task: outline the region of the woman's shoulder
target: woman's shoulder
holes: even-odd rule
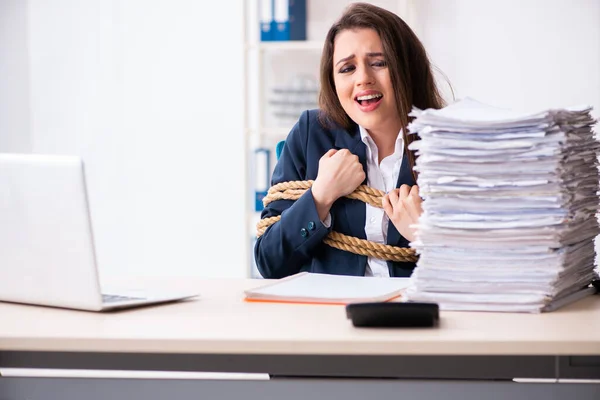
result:
[[[318,120],[319,116],[322,112],[320,109],[316,108],[314,109],[309,109],[304,111],[301,115],[306,115],[307,118],[314,121],[317,120]]]
[[[317,108],[315,109],[309,109],[302,112],[297,122],[292,130],[291,134],[295,133],[305,137],[311,136],[315,134],[333,137],[337,135],[349,135],[348,131],[331,120],[323,110]]]
[[[298,151],[306,152],[309,148],[328,149],[332,148],[335,144],[345,147],[344,144],[358,133],[358,128],[354,130],[350,131],[336,124],[327,117],[321,109],[310,109],[302,112],[298,120],[286,138],[285,143]]]
[[[309,109],[302,112],[298,120],[297,125],[298,125],[306,130],[324,129],[325,127],[323,125],[324,115],[322,111],[318,109]]]
[[[321,111],[318,109],[310,109],[302,112],[286,138],[286,143],[292,144],[293,143],[304,147],[310,137],[314,136],[315,134],[320,135],[325,127],[321,124],[319,115]]]

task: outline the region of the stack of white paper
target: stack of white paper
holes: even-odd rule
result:
[[[600,232],[597,220],[599,177],[597,166],[599,145],[591,128],[596,121],[590,115],[591,107],[549,110],[533,114],[524,114],[488,106],[468,98],[440,110],[413,110],[411,115],[416,117],[409,126],[410,133],[418,133],[422,140],[413,142],[409,148],[417,151],[418,183],[423,200],[423,214],[419,221],[416,241],[410,245],[421,255],[406,294],[410,300],[439,302],[441,309],[536,312],[552,309],[553,305],[582,290],[594,277],[594,238]]]

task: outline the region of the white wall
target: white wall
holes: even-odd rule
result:
[[[223,277],[245,276],[249,241],[244,229],[246,159],[243,130],[243,9],[241,0],[210,2],[191,0],[0,0],[0,151],[24,151],[81,154],[87,162],[88,180],[100,262],[103,274],[191,275]],[[421,0],[412,2],[412,19],[434,62],[448,75],[458,97],[471,96],[498,106],[531,109],[589,103],[600,109],[600,2],[593,0]]]
[[[100,267],[103,275],[154,275],[222,277],[245,277],[247,272],[246,241],[244,230],[244,174],[245,158],[243,132],[242,75],[242,6],[240,2],[214,2],[210,4],[194,0],[44,0],[12,1],[0,0],[0,16],[17,3],[21,15],[25,9],[27,16],[29,83],[31,90],[32,152],[81,154],[87,163],[88,182]],[[4,86],[8,80],[5,75],[0,80]],[[13,33],[23,29],[12,26]]]
[[[0,152],[31,152],[30,108],[29,99],[27,24],[27,11],[26,2],[19,0],[0,0]]]
[[[414,2],[417,19],[416,28],[435,64],[447,75],[455,90],[457,98],[470,96],[490,104],[524,110],[539,110],[544,108],[568,106],[578,104],[593,104],[596,117],[600,116],[600,2],[596,0],[513,0],[491,1],[465,0],[420,0]]]

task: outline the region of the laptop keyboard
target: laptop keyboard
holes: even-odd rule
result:
[[[105,303],[117,302],[121,301],[140,300],[145,300],[145,298],[140,297],[136,297],[124,296],[116,295],[102,294],[102,301]]]

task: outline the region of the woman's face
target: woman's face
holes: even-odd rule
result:
[[[385,54],[383,54],[382,44],[378,34],[373,29],[361,28],[362,29],[346,30],[337,33],[334,43],[333,62],[333,75],[338,98],[344,110],[354,122],[365,128],[370,132],[390,131],[397,135],[401,127],[401,123],[397,110],[395,98]]]

